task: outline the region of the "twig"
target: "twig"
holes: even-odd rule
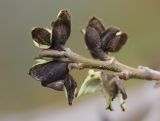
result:
[[[110,56],[108,57],[109,59],[105,61],[103,61],[92,59],[87,58],[76,53],[67,48],[65,51],[61,51],[53,50],[48,49],[40,51],[40,52],[37,58],[47,57],[58,58],[65,58],[69,59],[72,63],[76,63],[78,65],[75,67],[82,69],[87,68],[91,68],[107,70],[115,72],[118,72],[120,78],[125,80],[133,78],[140,79],[150,80],[154,80],[159,81],[160,79],[160,72],[155,70],[149,69],[151,68],[141,66],[137,68],[134,68],[123,64],[118,61],[113,57]]]

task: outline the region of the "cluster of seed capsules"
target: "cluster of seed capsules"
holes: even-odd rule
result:
[[[122,46],[126,43],[127,39],[127,34],[120,31],[120,29],[116,27],[109,27],[106,29],[99,19],[95,17],[92,17],[89,21],[89,22],[86,28],[84,36],[85,42],[93,58],[98,59],[102,61],[106,61],[108,52],[116,52],[120,50]],[[69,72],[69,67],[68,69],[69,62],[54,58],[48,62],[43,63],[34,65],[29,71],[29,75],[35,79],[41,82],[42,86],[54,89],[54,90],[61,91],[66,90],[68,99],[68,104],[71,105],[73,100],[75,96],[75,91],[77,87],[77,85],[76,81]],[[43,45],[47,46],[48,49],[52,49],[60,51],[65,51],[64,46],[70,35],[71,31],[71,18],[70,13],[66,10],[61,10],[58,15],[56,20],[52,22],[51,27],[52,25],[52,30],[51,32],[46,29],[38,27],[33,29],[31,33],[32,34],[32,38],[37,45]]]

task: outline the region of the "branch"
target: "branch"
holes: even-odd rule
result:
[[[114,57],[108,56],[107,52],[118,52],[127,41],[128,37],[126,33],[121,31],[118,27],[111,26],[106,29],[101,22],[97,17],[92,17],[89,21],[85,31],[83,29],[82,33],[84,34],[85,43],[91,54],[94,59],[90,59],[74,52],[70,49],[64,47],[64,46],[70,35],[71,31],[71,16],[67,10],[61,10],[58,15],[56,20],[52,24],[52,34],[47,30],[43,28],[38,27],[33,29],[31,33],[33,39],[36,46],[40,47],[40,45],[44,45],[51,49],[44,49],[40,51],[38,57],[35,59],[41,58],[45,59],[45,57],[49,58],[53,61],[45,63],[41,63],[34,66],[29,70],[29,75],[37,80],[41,81],[42,86],[48,87],[60,91],[65,90],[68,98],[69,105],[71,105],[73,100],[75,96],[78,97],[89,93],[93,93],[97,91],[101,91],[104,96],[106,100],[106,109],[113,110],[112,106],[112,102],[117,96],[120,102],[120,106],[123,112],[125,109],[125,100],[127,96],[125,89],[123,85],[122,80],[126,80],[134,78],[135,79],[156,80],[156,86],[160,86],[160,71],[153,70],[147,67],[139,66],[138,68],[134,68],[121,63]],[[88,74],[81,87],[77,95],[75,91],[77,87],[76,82],[69,72],[72,69],[84,69],[89,68]],[[101,71],[95,71],[92,69],[98,69]]]
[[[115,72],[119,72],[117,73],[121,79],[127,80],[133,78],[140,79],[151,80],[155,80],[159,81],[160,79],[160,72],[155,70],[153,70],[147,67],[139,66],[138,68],[134,68],[123,64],[118,61],[113,57],[110,56],[108,57],[109,59],[105,61],[103,61],[92,59],[87,58],[76,53],[72,51],[68,48],[64,50],[66,51],[59,51],[55,50],[47,49],[40,51],[40,52],[37,58],[47,57],[56,58],[66,58],[70,60],[73,63],[77,64],[76,67],[80,69],[89,68],[91,68],[107,70]]]

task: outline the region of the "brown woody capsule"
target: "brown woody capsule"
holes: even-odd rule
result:
[[[87,27],[86,30],[85,37],[85,41],[87,46],[89,50],[92,50],[96,48],[97,50],[97,48],[101,48],[101,39],[98,33],[95,28],[91,27]]]
[[[85,42],[88,48],[89,49],[92,56],[92,57],[97,59],[104,60],[107,58],[105,53],[104,52],[101,48],[101,39],[98,33],[95,28],[88,26],[86,29],[85,38]]]
[[[92,17],[89,21],[88,26],[95,28],[96,30],[99,34],[100,36],[105,30],[105,28],[101,21],[96,17]]]
[[[106,52],[115,52],[119,51],[126,42],[127,40],[127,35],[126,33],[122,33],[119,28],[115,27],[111,27],[107,29],[101,36],[102,45],[102,49]]]
[[[63,87],[64,80],[68,74],[69,72],[68,68],[68,64],[64,62],[56,60],[42,64],[40,64],[36,65],[29,70],[29,75],[37,80],[41,81],[41,84],[44,86],[55,89],[55,90],[59,90],[59,91],[63,90],[64,85]]]
[[[52,43],[51,48],[53,49],[57,49],[65,44],[70,35],[71,31],[71,17],[68,11],[66,10],[61,10],[59,13],[56,21],[52,22]]]
[[[68,102],[69,105],[72,105],[72,102],[74,98],[75,94],[75,90],[77,86],[77,83],[76,82],[70,74],[68,74],[65,79],[65,83],[64,84],[67,92]]]
[[[34,28],[31,33],[33,40],[36,40],[34,41],[41,45],[48,45],[49,46],[51,44],[50,39],[50,35],[51,37],[50,31],[49,33],[46,29],[37,27],[38,28]]]

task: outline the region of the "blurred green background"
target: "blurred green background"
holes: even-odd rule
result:
[[[40,107],[50,105],[64,107],[68,105],[63,92],[59,92],[46,88],[41,87],[40,83],[28,76],[28,71],[34,62],[33,58],[38,52],[40,50],[33,45],[30,33],[32,28],[37,26],[46,27],[50,27],[51,20],[55,19],[59,10],[66,8],[71,11],[72,17],[72,33],[66,45],[76,52],[85,56],[90,57],[84,43],[83,37],[80,32],[80,29],[85,27],[90,17],[95,16],[101,17],[106,26],[110,25],[114,25],[120,27],[124,31],[128,33],[129,37],[128,41],[125,47],[118,53],[114,54],[117,58],[119,60],[124,63],[135,67],[140,64],[148,66],[152,66],[157,65],[160,58],[159,52],[160,50],[160,1],[158,0],[86,0],[16,0],[0,0],[0,56],[1,54],[0,63],[0,115],[4,115],[9,114],[15,112],[19,112],[31,110]],[[79,84],[82,82],[86,75],[86,69],[81,71],[72,71],[73,75],[77,80]],[[134,85],[133,80],[129,85]],[[134,82],[140,84],[138,80]],[[73,103],[76,105],[76,102]]]

